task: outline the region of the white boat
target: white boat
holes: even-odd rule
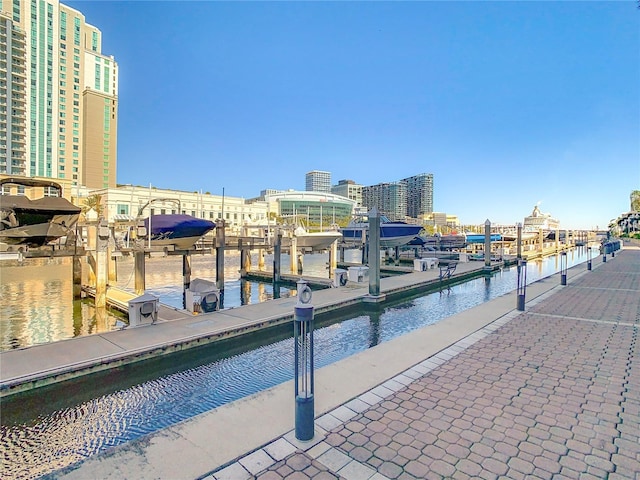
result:
[[[325,250],[331,246],[331,244],[342,238],[342,233],[338,231],[308,232],[303,226],[299,226],[294,230],[293,235],[296,239],[297,247],[302,248],[311,249],[315,251]]]
[[[408,244],[420,233],[423,227],[419,225],[408,224],[400,221],[392,221],[382,214],[380,217],[380,246],[383,248],[391,248]],[[344,243],[362,244],[363,240],[363,233],[368,232],[369,228],[369,223],[368,218],[362,217],[351,221],[347,227],[341,229]]]

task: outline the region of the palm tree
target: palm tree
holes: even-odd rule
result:
[[[96,194],[87,197],[84,202],[84,205],[80,208],[82,208],[82,212],[86,215],[86,213],[92,209],[95,211],[98,217],[101,217],[103,212],[102,197],[101,195]]]

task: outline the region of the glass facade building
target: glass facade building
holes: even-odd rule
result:
[[[6,134],[6,142],[0,142],[0,173],[71,180],[74,185],[83,185],[93,188],[107,188],[116,184],[118,66],[113,58],[101,54],[101,31],[87,23],[82,13],[55,0],[1,0],[0,23],[0,106],[0,135]]]

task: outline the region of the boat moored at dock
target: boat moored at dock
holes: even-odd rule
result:
[[[69,234],[78,220],[81,209],[62,197],[62,185],[52,181],[23,177],[11,177],[0,180],[0,187],[11,184],[29,187],[42,188],[45,192],[43,197],[32,199],[22,194],[0,194],[0,242],[11,245],[22,245],[34,247],[39,247]]]
[[[380,247],[387,248],[401,246],[407,244],[415,238],[423,229],[422,225],[416,225],[398,221],[392,221],[387,217],[381,214],[380,219]],[[360,217],[353,220],[345,227],[341,229],[343,239],[344,243],[363,244],[363,234],[369,230],[369,225],[368,218],[364,217]]]
[[[199,239],[215,228],[216,224],[211,221],[194,217],[190,215],[180,214],[162,214],[160,215],[152,215],[144,219],[144,227],[151,235],[151,242],[152,246],[173,246],[177,249],[182,250],[186,250],[191,249]]]

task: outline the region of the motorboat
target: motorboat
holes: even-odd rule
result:
[[[179,250],[190,250],[200,238],[215,228],[216,224],[211,221],[184,214],[159,214],[157,215],[152,215],[144,219],[144,226],[147,232],[151,231],[151,245],[160,247],[171,246]]]
[[[465,234],[450,233],[452,234],[439,234],[439,233],[432,236],[418,236],[411,240],[407,245],[416,246],[420,246],[424,248],[429,248],[433,250],[450,250],[456,248],[465,248],[467,243]]]
[[[137,239],[143,242],[147,242],[153,247],[172,247],[178,250],[189,250],[207,233],[213,230],[217,225],[212,221],[181,213],[153,214],[143,218],[143,212],[145,208],[155,202],[168,203],[173,203],[177,205],[177,211],[181,212],[180,200],[164,198],[157,198],[151,200],[141,207],[138,212],[139,221],[144,228],[144,234],[138,233]],[[128,242],[129,232],[127,232],[123,240]]]
[[[332,230],[319,232],[308,232],[303,226],[299,226],[292,232],[296,240],[297,248],[310,249],[314,251],[320,251],[329,248],[333,243],[342,238],[342,233],[336,230]]]
[[[423,227],[420,225],[409,224],[401,221],[392,221],[382,214],[380,217],[380,246],[384,248],[396,247],[408,244],[411,241],[419,234]],[[369,230],[369,222],[367,217],[359,217],[354,219],[345,227],[341,229],[342,236],[344,243],[363,244],[363,234]]]
[[[27,187],[43,188],[46,192],[44,197],[32,199],[24,195],[0,194],[0,242],[12,245],[24,245],[32,247],[39,247],[69,234],[78,220],[81,209],[62,197],[62,186],[56,182],[26,177],[8,177],[0,180],[0,187],[9,184],[21,185]]]

